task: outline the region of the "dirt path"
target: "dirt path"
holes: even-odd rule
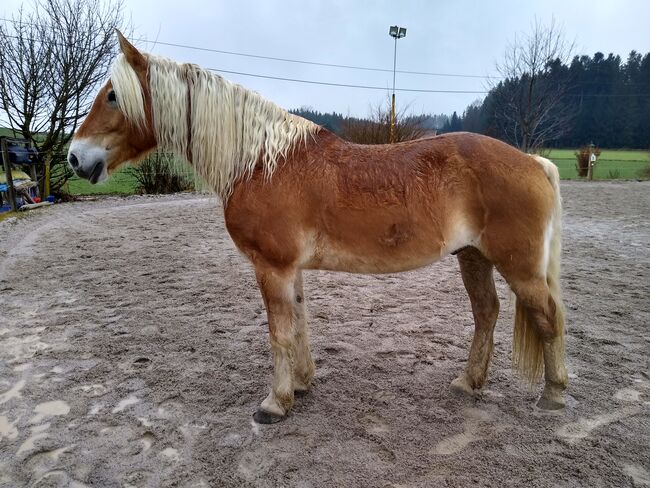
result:
[[[313,392],[298,400],[292,415],[279,425],[258,426],[250,419],[270,383],[271,364],[263,305],[250,268],[235,250],[224,228],[217,201],[199,196],[143,197],[61,205],[35,212],[24,220],[0,222],[0,487],[196,487],[285,486],[297,487],[562,486],[650,486],[650,183],[563,183],[566,212],[563,282],[568,310],[568,361],[571,379],[567,410],[559,415],[544,414],[533,407],[539,388],[530,390],[510,372],[512,302],[502,280],[497,284],[502,304],[489,383],[480,398],[470,399],[451,394],[447,385],[464,368],[473,329],[469,305],[454,258],[416,272],[381,277],[309,272],[305,281],[317,374]]]

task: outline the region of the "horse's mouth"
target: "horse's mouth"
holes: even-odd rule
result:
[[[73,169],[78,177],[83,178],[87,180],[92,184],[96,184],[99,180],[103,172],[104,163],[100,160],[101,161],[97,161],[90,171],[85,171],[87,170],[79,166]]]
[[[76,172],[79,177],[87,179],[93,185],[98,182],[101,177],[104,170],[104,161],[97,161],[90,171],[91,172],[85,172],[87,171],[80,169],[82,168],[77,168]]]
[[[103,170],[103,162],[99,161],[95,165],[91,171],[88,180],[91,184],[96,184],[99,180],[102,174]]]

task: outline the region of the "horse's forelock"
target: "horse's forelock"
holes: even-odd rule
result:
[[[111,70],[111,80],[116,96],[118,107],[133,124],[139,127],[144,127],[146,120],[144,98],[144,91],[137,74],[129,64],[124,55],[120,54],[115,61]]]

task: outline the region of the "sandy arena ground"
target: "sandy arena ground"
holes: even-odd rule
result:
[[[650,183],[587,183],[562,183],[565,205],[565,244],[563,282],[568,313],[568,364],[571,380],[566,411],[547,415],[533,407],[541,385],[531,391],[510,369],[512,302],[502,279],[498,285],[502,305],[489,381],[480,397],[468,398],[452,394],[447,386],[464,368],[474,325],[454,257],[420,271],[396,275],[364,276],[317,272],[306,273],[305,280],[317,374],[312,393],[298,399],[290,418],[276,425],[258,426],[251,417],[271,382],[271,359],[264,308],[249,265],[235,250],[224,228],[218,201],[198,195],[120,198],[60,205],[0,224],[0,487],[287,487],[572,486],[597,487],[650,485]]]

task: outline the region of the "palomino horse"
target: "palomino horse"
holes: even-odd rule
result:
[[[127,160],[138,160],[159,146],[183,156],[223,201],[226,226],[237,248],[252,262],[266,308],[275,369],[271,390],[254,417],[258,422],[271,423],[288,415],[294,401],[294,392],[308,390],[315,372],[309,346],[301,270],[318,269],[362,273],[390,273],[422,267],[448,254],[457,254],[463,279],[470,298],[476,324],[467,367],[451,386],[470,394],[484,385],[493,348],[493,332],[499,308],[493,277],[494,266],[503,275],[516,296],[513,354],[514,365],[532,382],[545,372],[545,388],[537,405],[547,409],[562,408],[567,375],[564,363],[564,318],[559,283],[561,208],[558,169],[548,160],[523,153],[503,143],[481,135],[458,133],[390,145],[364,146],[345,142],[321,127],[281,109],[257,95],[206,70],[141,53],[118,33],[122,52],[112,67],[111,77],[99,93],[86,120],[75,135],[69,151],[69,163],[78,175],[95,183]]]

